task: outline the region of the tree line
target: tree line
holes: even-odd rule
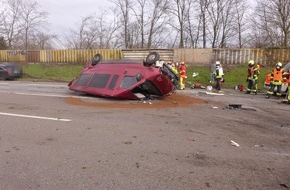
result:
[[[68,49],[104,49],[115,48],[132,49],[136,48],[140,49],[163,48],[289,48],[290,44],[290,0],[258,0],[254,1],[242,0],[108,0],[112,6],[107,10],[100,10],[98,14],[96,13],[81,18],[75,26],[67,31],[65,36],[58,36],[50,32],[48,21],[49,13],[43,11],[41,7],[36,0],[0,0],[0,49],[16,49],[29,50],[50,49],[57,48],[55,42]]]

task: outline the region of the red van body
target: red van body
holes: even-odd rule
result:
[[[120,99],[130,99],[135,100],[150,96],[164,97],[171,94],[176,89],[176,85],[178,78],[170,69],[166,64],[161,67],[154,65],[147,66],[141,61],[102,61],[95,65],[91,65],[85,68],[76,79],[72,80],[68,85],[70,90],[81,92],[92,95]]]

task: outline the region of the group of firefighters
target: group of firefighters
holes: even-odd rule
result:
[[[185,63],[186,62],[181,61],[180,63],[176,62],[177,63],[172,62],[168,62],[168,65],[176,75],[179,75],[179,88],[182,90],[186,89],[185,88],[185,82],[187,77],[186,68],[187,70]]]
[[[275,66],[270,75],[270,87],[267,93],[266,98],[271,98],[269,97],[275,95],[279,99],[281,96],[281,88],[283,83],[285,84],[288,78],[288,92],[286,97],[290,105],[290,79],[289,81],[290,69],[285,71],[282,67],[282,63],[278,62]],[[252,60],[251,59],[248,63],[247,76],[246,80],[247,84],[246,95],[251,93],[257,94],[258,90],[257,83],[258,85],[258,79],[260,71],[260,66]],[[214,65],[211,70],[211,78],[210,82],[215,81],[215,89],[218,93],[221,89],[221,83],[224,82],[224,74],[222,66],[220,61],[216,61]],[[187,77],[186,70],[186,66],[183,61],[179,63],[168,62],[168,64],[175,74],[179,75],[180,81],[179,88],[184,91],[185,87],[185,82]]]
[[[275,64],[275,66],[271,72],[270,77],[270,87],[268,91],[267,90],[266,98],[269,99],[271,95],[272,96],[276,95],[277,100],[278,99],[282,96],[281,92],[282,84],[286,84],[288,78],[288,92],[286,96],[289,104],[290,102],[290,81],[289,79],[290,69],[286,70],[282,69],[282,64],[283,63],[279,62]],[[257,86],[257,82],[259,74],[259,65],[255,65],[254,61],[250,60],[248,63],[247,82],[247,89],[246,93],[249,94],[252,92],[256,95],[258,90]],[[276,90],[276,91],[273,90],[277,89]]]

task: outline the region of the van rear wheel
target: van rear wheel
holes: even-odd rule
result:
[[[145,63],[145,66],[152,66],[155,62],[159,60],[160,56],[157,52],[152,52],[150,53],[148,54],[150,55],[147,55]]]

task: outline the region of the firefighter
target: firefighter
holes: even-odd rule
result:
[[[287,97],[288,104],[290,104],[290,81],[288,84],[288,88]]]
[[[290,104],[290,79],[289,81],[290,77],[290,70],[289,68],[287,72],[285,71],[284,75],[285,73],[285,77],[288,81],[288,87],[286,88],[288,88],[286,96],[286,101],[287,99],[288,104]]]
[[[288,104],[290,104],[290,82],[289,80],[288,85],[287,98]]]
[[[221,84],[224,80],[223,79],[224,75],[222,66],[220,62],[221,61],[216,61],[215,65],[215,69],[213,73],[214,78],[216,82],[216,84],[215,89],[219,92],[221,89]]]
[[[171,70],[172,68],[172,63],[173,65],[172,61],[168,61],[166,64]]]
[[[177,76],[178,74],[178,72],[177,63],[172,62],[172,70]]]
[[[249,94],[252,92],[255,94],[257,94],[258,89],[257,84],[257,82],[259,74],[259,66],[255,66],[255,64],[253,60],[250,60],[248,63],[247,81],[247,89],[246,93]]]
[[[284,70],[282,68],[282,64],[283,63],[279,62],[274,66],[276,67],[272,70],[271,75],[270,82],[271,80],[270,88],[267,93],[266,97],[267,99],[270,98],[271,95],[274,95],[274,91],[275,87],[277,88],[276,95],[278,100],[280,96],[281,98],[281,92],[282,82],[286,83],[286,79]]]
[[[182,62],[184,61],[180,62],[180,66],[178,67],[180,76],[180,89],[183,90],[185,89],[185,81],[187,77],[186,72],[186,67],[184,62]]]

